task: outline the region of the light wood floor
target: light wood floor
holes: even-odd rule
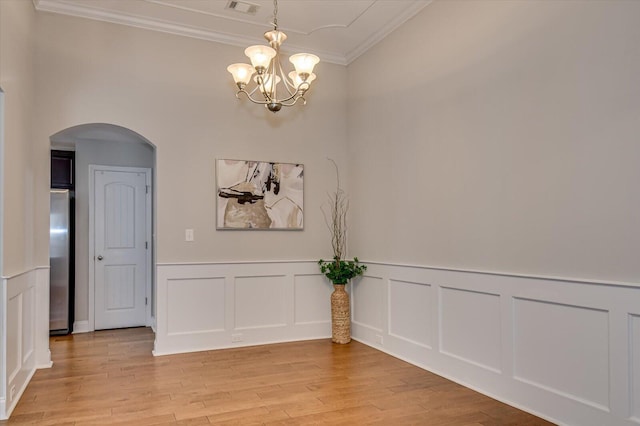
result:
[[[50,338],[54,368],[37,371],[9,421],[0,424],[90,425],[111,424],[149,425],[154,424],[263,424],[312,425],[316,424],[449,425],[545,425],[549,423],[470,390],[357,342],[337,346],[328,339],[158,357],[151,356],[154,335],[147,327],[82,334]]]

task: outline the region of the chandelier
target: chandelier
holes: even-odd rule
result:
[[[254,45],[245,49],[245,53],[250,59],[251,65],[243,63],[236,63],[227,67],[233,78],[239,90],[236,94],[237,99],[242,92],[252,103],[261,104],[274,113],[278,111],[284,106],[288,107],[294,105],[300,100],[306,105],[305,95],[316,76],[313,72],[314,66],[320,61],[316,55],[305,53],[300,53],[290,56],[289,60],[294,66],[296,70],[285,74],[280,59],[280,47],[287,37],[285,33],[278,30],[277,14],[278,10],[277,0],[274,0],[274,9],[273,30],[265,32],[264,36],[270,45]],[[250,86],[252,78],[255,85]]]

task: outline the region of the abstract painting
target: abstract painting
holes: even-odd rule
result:
[[[288,230],[303,230],[303,191],[304,169],[303,164],[281,163],[240,160],[217,159],[216,163],[217,189],[217,229]]]

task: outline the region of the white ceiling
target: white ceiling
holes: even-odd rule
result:
[[[263,33],[273,28],[273,0],[238,0],[238,2],[258,6],[255,14],[246,14],[226,8],[232,0],[33,0],[37,10],[64,14],[127,25],[245,47],[255,44],[264,44]],[[315,53],[324,61],[345,65],[352,61],[429,4],[433,0],[278,0],[278,27],[287,34],[288,38],[282,49],[287,51]]]

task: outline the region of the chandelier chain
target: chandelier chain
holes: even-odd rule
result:
[[[273,21],[274,29],[277,30],[278,28],[277,14],[278,12],[278,5],[277,0],[274,0],[274,12]]]

